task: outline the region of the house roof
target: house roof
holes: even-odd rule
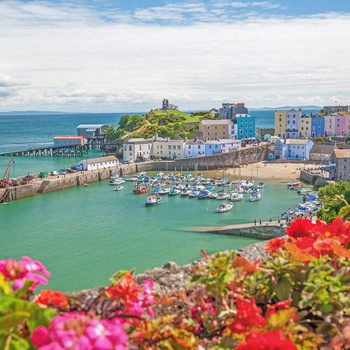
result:
[[[94,128],[95,129],[100,128],[106,126],[104,127],[108,127],[108,125],[104,124],[82,124],[78,126],[77,129],[90,129]]]
[[[337,159],[338,158],[350,158],[350,149],[334,149],[333,151]]]
[[[233,122],[231,120],[227,119],[222,119],[218,120],[203,120],[199,123],[202,123],[202,125],[218,125],[233,124]]]
[[[196,145],[203,145],[205,144],[204,141],[200,140],[189,140],[184,143],[187,145],[191,144]]]
[[[78,139],[80,140],[86,138],[83,136],[54,136],[54,140],[57,139],[66,139],[64,140],[71,139]]]
[[[124,144],[125,143],[144,143],[145,141],[150,142],[152,141],[150,140],[148,141],[143,138],[130,138],[129,140],[125,140]]]
[[[333,144],[315,143],[311,149],[310,152],[310,154],[319,154],[330,155],[335,147],[335,145]]]
[[[87,159],[87,164],[93,164],[107,162],[115,161],[118,159],[114,156],[105,156],[107,157],[102,157],[90,159]]]
[[[234,144],[241,143],[241,140],[225,139],[221,139],[219,140],[209,140],[205,142],[206,146],[208,143],[208,145],[219,144]]]
[[[286,144],[294,145],[292,144],[299,145],[305,145],[309,143],[310,142],[311,142],[310,140],[306,139],[286,139]],[[282,142],[284,141],[282,140],[281,140]]]

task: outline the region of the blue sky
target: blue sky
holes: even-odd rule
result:
[[[160,106],[164,97],[184,110],[200,110],[220,107],[223,102],[244,102],[248,108],[275,107],[285,105],[315,105],[350,104],[350,88],[347,80],[350,75],[350,30],[350,1],[344,0],[327,1],[323,0],[211,1],[128,1],[80,0],[74,1],[0,0],[0,111],[37,110],[108,112],[146,111]]]

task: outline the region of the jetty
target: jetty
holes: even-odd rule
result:
[[[248,237],[264,240],[269,240],[273,238],[285,236],[285,230],[287,226],[279,220],[270,220],[272,221],[267,221],[252,223],[248,223],[229,225],[222,226],[200,227],[192,227],[187,229],[187,231],[218,234],[223,235],[228,235]]]
[[[56,147],[50,146],[41,148],[29,149],[20,151],[16,151],[4,153],[1,153],[0,156],[7,156],[14,157],[12,156],[21,157],[64,157],[62,158],[71,157],[87,157],[88,153],[89,145],[85,144],[86,145],[74,145],[70,146]]]

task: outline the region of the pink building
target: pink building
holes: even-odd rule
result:
[[[337,115],[334,116],[335,120],[335,136],[343,136],[347,135],[347,116],[337,114]]]
[[[82,146],[86,143],[85,141],[85,137],[83,136],[55,136],[54,139],[54,147],[76,146]]]

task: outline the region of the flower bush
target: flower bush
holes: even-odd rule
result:
[[[153,289],[153,281],[145,281],[140,285],[134,281],[134,271],[122,271],[113,276],[110,284],[94,297],[87,299],[68,296],[58,291],[44,290],[35,295],[35,288],[40,284],[46,284],[50,274],[40,262],[24,257],[18,262],[12,259],[0,261],[0,349],[95,349],[99,350],[110,349],[199,349],[275,350],[350,349],[350,266],[349,262],[350,224],[339,217],[328,223],[319,220],[314,223],[307,219],[297,219],[286,230],[286,237],[276,238],[266,244],[268,259],[250,262],[233,251],[208,255],[202,251],[204,258],[192,272],[188,289],[177,291],[172,295],[158,295]],[[186,305],[188,312],[170,312],[157,315],[156,310],[177,303]]]

